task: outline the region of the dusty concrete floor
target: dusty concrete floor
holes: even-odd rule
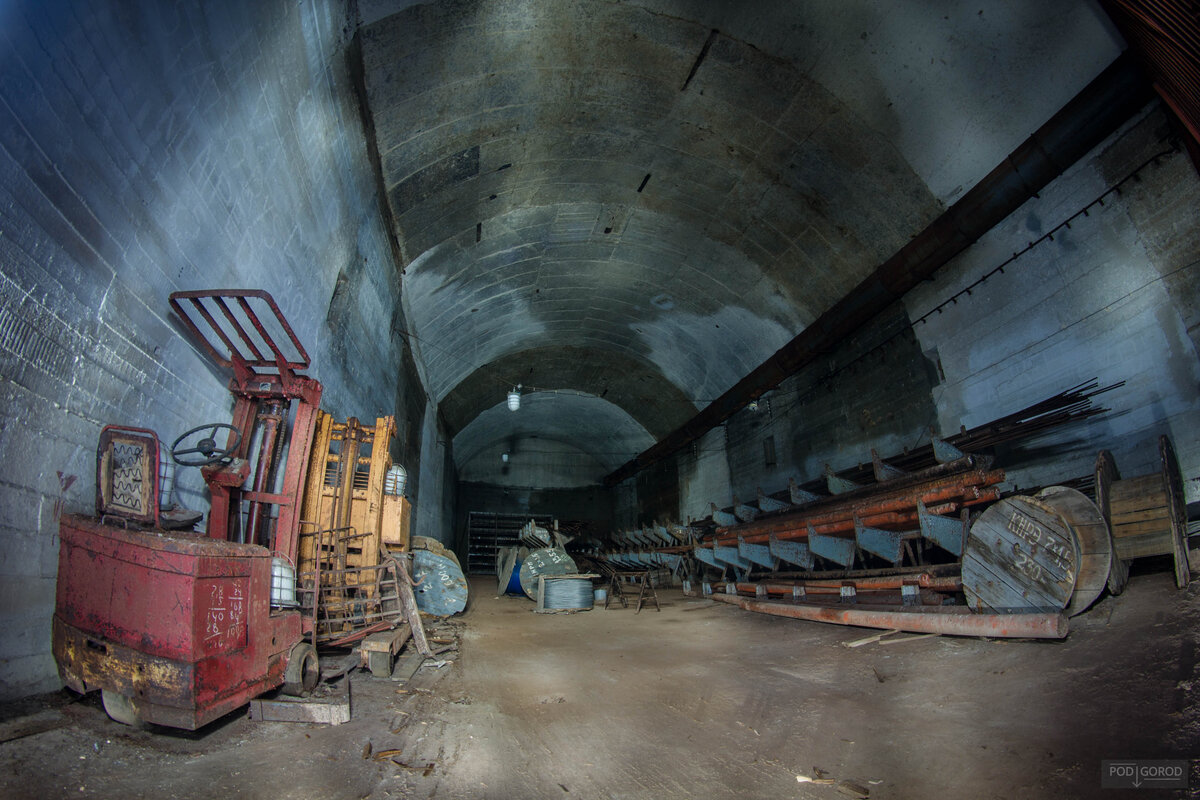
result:
[[[872,631],[762,616],[662,590],[663,611],[601,610],[569,615],[535,615],[523,599],[495,598],[493,581],[476,581],[456,663],[438,670],[424,669],[398,694],[399,683],[353,674],[354,717],[341,727],[255,722],[237,713],[195,734],[137,731],[111,722],[93,697],[68,703],[66,694],[8,709],[0,734],[0,797],[309,798],[845,798],[836,786],[797,782],[797,775],[853,782],[877,798],[1109,798],[1128,793],[1099,789],[1100,759],[1200,757],[1197,658],[1200,586],[1178,593],[1166,573],[1138,575],[1123,597],[1107,597],[1075,623],[1066,642],[986,641],[942,637],[844,648]],[[394,761],[373,759],[384,750],[400,750]],[[1141,790],[1132,797],[1187,796]],[[1193,764],[1192,784],[1200,788],[1200,772]]]

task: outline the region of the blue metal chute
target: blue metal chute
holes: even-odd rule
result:
[[[746,561],[770,568],[774,568],[774,561],[767,546],[745,542],[742,536],[739,535],[737,551],[740,557]]]
[[[720,570],[724,570],[726,564],[718,561],[712,548],[708,548],[698,546],[694,548],[693,553],[699,561]]]
[[[883,462],[877,451],[873,447],[871,451],[873,470],[875,478],[877,482],[883,482],[897,479],[903,477],[909,473],[899,468]]]
[[[843,566],[849,566],[853,563],[855,543],[853,540],[817,534],[810,523],[808,529],[809,536],[808,541],[811,552],[816,555]]]
[[[656,568],[658,564],[656,557],[657,553],[644,551],[638,551],[632,554],[635,561],[639,567],[649,569]]]
[[[831,494],[836,495],[846,493],[862,487],[859,484],[838,476],[833,472],[832,467],[827,464],[825,468],[825,477],[828,490]]]
[[[966,457],[965,453],[949,443],[937,436],[931,436],[931,442],[935,458],[938,462],[943,464],[952,462]]]
[[[740,503],[735,495],[733,501],[734,515],[740,520],[744,522],[752,522],[757,516],[760,510],[752,506]]]
[[[766,496],[760,487],[757,492],[758,496],[757,501],[759,509],[763,512],[775,512],[784,511],[790,508],[792,504]]]
[[[820,496],[805,490],[799,487],[794,478],[789,478],[789,493],[791,504],[797,506],[806,504],[820,499]]]
[[[774,534],[770,534],[769,543],[769,550],[772,556],[810,571],[814,564],[812,552],[806,543],[780,540]]]
[[[681,555],[670,553],[659,553],[658,555],[662,564],[672,570],[676,569],[682,560]]]
[[[747,571],[752,567],[751,563],[740,556],[736,547],[730,547],[714,546],[713,551],[717,560],[729,565],[740,571]]]
[[[966,524],[962,520],[939,516],[929,513],[923,502],[918,501],[918,512],[922,535],[927,539],[958,557],[963,556],[963,543]]]
[[[736,525],[738,521],[736,516],[718,509],[714,503],[710,503],[712,518],[715,523],[720,526],[729,526]]]
[[[854,518],[856,539],[860,548],[884,559],[895,565],[900,563],[902,551],[902,535],[897,532],[863,526],[856,514]]]

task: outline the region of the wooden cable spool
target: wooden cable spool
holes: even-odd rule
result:
[[[963,591],[971,608],[976,611],[1007,613],[1051,613],[1061,611],[1072,601],[1081,559],[1079,542],[1070,525],[1050,504],[1032,497],[1015,496],[1004,499],[989,507],[971,526],[964,551],[962,566]]]
[[[1114,590],[1112,574],[1109,585],[1114,594],[1119,592],[1126,580],[1128,563],[1134,559],[1162,555],[1173,555],[1176,585],[1181,589],[1188,585],[1190,578],[1186,538],[1186,509],[1181,475],[1173,447],[1168,436],[1159,437],[1160,471],[1148,475],[1122,480],[1111,453],[1105,449],[1098,454],[1096,465],[1096,487],[1097,503],[1111,530],[1116,553],[1125,571],[1125,577],[1118,575],[1120,586]]]
[[[1060,486],[1050,486],[1038,493],[1036,498],[1047,504],[1059,514],[1075,534],[1080,554],[1078,572],[1072,594],[1065,611],[1068,616],[1074,616],[1086,610],[1098,598],[1110,581],[1114,562],[1124,571],[1124,566],[1120,559],[1114,557],[1114,545],[1108,525],[1097,505],[1077,490]]]

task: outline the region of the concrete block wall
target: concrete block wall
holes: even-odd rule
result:
[[[709,501],[728,506],[733,495],[751,501],[759,485],[768,493],[786,488],[788,477],[818,478],[825,462],[837,469],[868,461],[873,446],[884,456],[927,442],[929,427],[947,434],[992,420],[1095,377],[1103,385],[1126,381],[1124,386],[1095,400],[1113,410],[1100,418],[1066,427],[1002,455],[1013,486],[1030,487],[1091,474],[1098,449],[1112,449],[1124,477],[1158,471],[1157,436],[1172,436],[1191,503],[1200,498],[1200,235],[1195,221],[1200,202],[1200,178],[1185,152],[1171,153],[1088,214],[955,303],[852,369],[836,371],[894,330],[899,331],[1089,203],[1153,155],[1170,149],[1171,127],[1163,110],[1155,103],[942,270],[936,278],[905,295],[902,303],[833,353],[786,380],[753,411],[743,410],[691,448],[677,453],[680,521],[707,516]],[[637,513],[660,503],[664,493],[638,481]],[[775,444],[775,465],[766,464],[763,442],[769,436]],[[618,515],[632,515],[618,502]]]
[[[400,283],[382,218],[345,55],[353,29],[346,5],[334,2],[95,3],[17,0],[0,5],[0,465],[0,701],[59,686],[49,647],[57,555],[57,517],[64,511],[90,511],[94,501],[94,451],[101,426],[113,423],[153,428],[166,443],[196,424],[230,419],[226,376],[199,355],[168,315],[167,294],[180,289],[264,288],[273,294],[313,359],[312,374],[326,384],[323,406],[339,416],[371,417],[396,411],[399,383],[416,380],[404,360],[395,312]],[[182,501],[191,508],[207,510],[197,470],[184,470]],[[440,469],[423,478],[436,486],[435,509],[444,509]],[[430,527],[447,526],[416,497]]]
[[[1200,229],[1196,225],[1196,209],[1200,207],[1200,179],[1186,152],[1169,154],[1066,228],[1020,257],[1012,265],[915,329],[925,349],[937,348],[945,378],[934,395],[941,427],[973,426],[1094,377],[1103,385],[1125,382],[1124,386],[1096,399],[1112,411],[1101,417],[1028,443],[1049,453],[1008,472],[1018,488],[1092,473],[1097,450],[1111,449],[1125,478],[1159,471],[1158,435],[1172,436],[1190,502],[1200,498],[1200,357],[1194,336],[1198,312],[1195,287],[1200,279]],[[1171,125],[1157,103],[1110,138],[949,265],[932,281],[904,298],[911,317],[917,318],[1083,208],[1155,154],[1170,150]]]

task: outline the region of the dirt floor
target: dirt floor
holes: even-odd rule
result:
[[[1183,797],[1188,791],[1101,790],[1101,759],[1200,758],[1200,677],[1196,669],[1200,624],[1200,584],[1177,592],[1168,573],[1136,574],[1125,595],[1102,598],[1062,642],[893,637],[902,641],[845,648],[873,631],[765,616],[661,589],[662,610],[609,609],[572,614],[534,615],[529,600],[496,597],[494,580],[474,580],[472,604],[453,624],[462,642],[452,664],[422,668],[408,684],[352,673],[353,719],[342,726],[257,722],[238,712],[194,734],[131,729],[108,720],[97,698],[54,694],[9,707],[0,719],[0,798],[532,798],[816,798],[1056,798]],[[1192,761],[1192,796],[1200,796],[1200,762]]]

